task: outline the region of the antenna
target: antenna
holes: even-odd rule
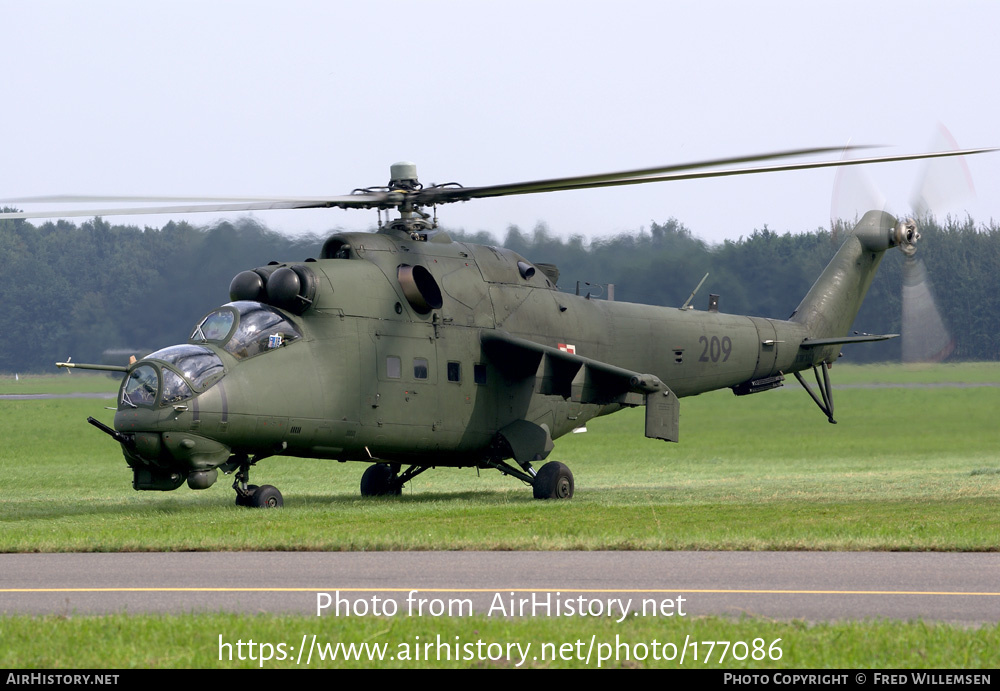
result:
[[[709,275],[708,271],[694,289],[687,300],[679,309],[684,310],[691,309],[690,304],[698,290],[699,290]]]

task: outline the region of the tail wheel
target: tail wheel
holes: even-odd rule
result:
[[[572,498],[574,491],[574,480],[570,469],[563,463],[552,461],[544,465],[535,476],[533,484],[533,496],[537,499],[567,499]]]

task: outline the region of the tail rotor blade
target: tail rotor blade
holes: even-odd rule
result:
[[[932,158],[926,160],[923,165],[919,182],[914,189],[911,206],[918,219],[929,217],[933,212],[942,213],[973,199],[976,193],[969,168],[964,156]],[[957,142],[944,125],[940,125],[932,144],[936,150],[947,151],[955,151],[959,149]]]
[[[903,361],[908,363],[925,362],[940,362],[953,352],[956,344],[944,324],[936,304],[925,264],[922,260],[914,256],[906,256],[903,270],[901,342]]]
[[[922,260],[913,256],[907,256],[903,270],[901,344],[903,362],[939,362],[950,356],[957,344],[948,331],[937,305],[926,265]],[[929,159],[925,161],[911,200],[912,209],[919,219],[930,220],[935,213],[946,212],[975,197],[975,191],[970,172],[964,156]],[[940,124],[931,145],[942,151],[959,151],[958,143],[943,124]]]
[[[942,361],[955,350],[955,342],[944,323],[936,303],[925,263],[913,254],[915,247],[910,245],[908,252],[903,246],[905,258],[903,269],[901,337],[902,361],[909,363]],[[933,209],[939,209],[966,196],[972,188],[963,157],[942,157],[928,160],[925,164],[921,181],[917,186],[911,201],[917,217],[927,219]],[[831,228],[835,231],[871,209],[886,210],[886,199],[868,172],[868,166],[849,166],[838,169],[831,204]],[[936,151],[958,151],[958,146],[943,127],[934,141]],[[849,160],[850,146],[844,152],[844,160]]]
[[[831,221],[834,225],[838,221],[853,224],[869,210],[886,210],[886,199],[864,167],[853,166],[838,169],[834,185],[834,191],[831,201]]]

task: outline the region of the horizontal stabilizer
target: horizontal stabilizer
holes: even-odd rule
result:
[[[863,335],[816,339],[804,339],[800,345],[801,348],[813,348],[833,345],[872,342],[887,340],[892,338],[896,338],[900,334],[894,334],[872,335]]]

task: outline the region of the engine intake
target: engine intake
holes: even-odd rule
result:
[[[443,304],[441,291],[432,275],[425,267],[418,265],[414,266],[403,264],[397,268],[397,278],[402,288],[405,297],[414,310],[421,314],[426,314],[435,309],[441,308]]]
[[[262,302],[298,314],[305,312],[314,302],[317,290],[317,279],[312,270],[305,266],[296,265],[281,267],[267,266],[239,273],[232,281],[230,287],[230,300],[235,301],[245,301]]]

